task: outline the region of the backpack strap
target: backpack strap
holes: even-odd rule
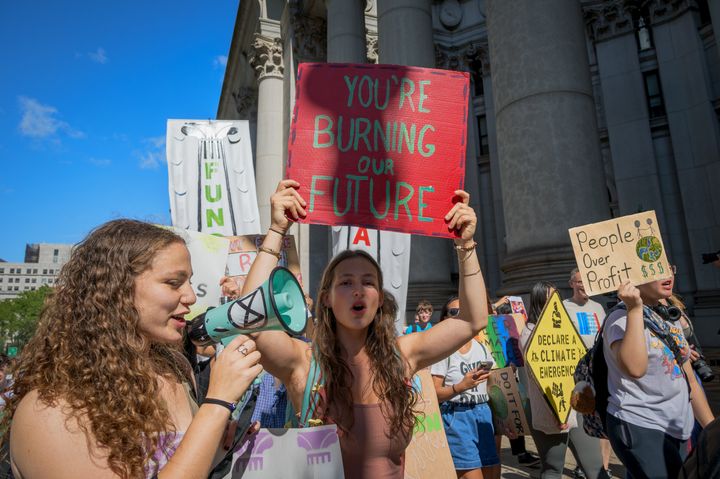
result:
[[[317,362],[313,353],[310,360],[310,367],[303,395],[301,410],[299,414],[296,414],[291,401],[287,401],[286,414],[286,428],[300,428],[316,426],[322,424],[321,420],[314,417],[318,412],[319,404],[323,395],[321,391],[324,386],[324,380],[321,369]]]
[[[317,362],[314,353],[311,357],[310,367],[303,397],[302,409],[300,414],[299,427],[308,427],[322,424],[322,421],[316,417],[322,395],[321,390],[324,386],[324,380],[321,369]]]

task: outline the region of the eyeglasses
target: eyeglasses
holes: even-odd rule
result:
[[[460,312],[460,308],[449,308],[448,310],[447,317],[458,317]]]

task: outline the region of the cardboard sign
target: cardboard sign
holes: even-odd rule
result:
[[[233,278],[241,289],[252,264],[257,256],[259,247],[264,240],[264,235],[247,235],[245,236],[232,236],[227,238],[230,242],[229,249],[229,253],[227,257],[227,275]],[[302,286],[302,278],[298,256],[295,244],[294,236],[288,235],[283,238],[283,245],[281,251],[281,258],[278,265],[287,268],[297,277]]]
[[[528,425],[523,406],[523,401],[518,387],[518,383],[512,368],[502,368],[491,372],[487,385],[490,406],[493,412],[493,416],[499,432],[504,434],[510,437],[531,434]]]
[[[570,396],[575,384],[573,375],[578,362],[587,351],[579,334],[563,305],[559,294],[556,290],[548,300],[528,341],[525,353],[526,367],[544,395],[550,407],[561,423],[566,423],[570,410]]]
[[[317,64],[307,63],[299,66],[296,88],[297,95],[289,138],[287,176],[300,182],[300,193],[307,202],[307,222],[328,225],[350,225],[432,236],[453,237],[455,233],[448,231],[444,217],[453,205],[454,191],[464,187],[469,77],[467,73],[415,67],[385,65]]]
[[[303,479],[344,478],[343,462],[336,425],[326,425],[311,428],[277,429],[262,429],[247,440],[238,445],[233,454],[231,469],[224,479],[249,478],[275,479],[298,478]]]
[[[511,364],[519,367],[524,366],[524,362],[519,344],[519,340],[520,334],[525,325],[525,320],[522,314],[514,314],[510,315],[490,315],[486,330],[491,347],[491,352],[496,363],[494,368],[503,368]]]
[[[622,282],[631,281],[635,286],[672,277],[654,210],[601,222],[569,229],[570,236],[576,260],[582,279],[585,290],[590,296],[617,290]]]
[[[425,413],[418,416],[419,422],[416,426],[411,442],[405,452],[405,479],[412,479],[455,477],[455,470],[446,437],[433,382],[429,370],[425,369],[418,372],[414,378],[415,385],[420,387],[421,397],[416,408]]]
[[[187,230],[176,227],[162,226],[170,229],[183,238],[189,251],[193,273],[191,280],[191,284],[197,297],[196,303],[190,306],[190,312],[185,318],[188,322],[211,307],[220,306],[221,290],[219,280],[224,275],[227,261],[229,241],[224,238],[213,235]]]

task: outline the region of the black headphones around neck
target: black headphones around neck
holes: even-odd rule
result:
[[[674,322],[679,320],[682,314],[681,310],[677,307],[672,305],[666,306],[662,304],[655,305],[650,308],[666,321]]]

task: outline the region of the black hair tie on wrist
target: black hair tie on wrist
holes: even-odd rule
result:
[[[213,398],[205,398],[202,402],[202,404],[212,404],[221,406],[229,410],[231,414],[236,410],[237,404]]]

